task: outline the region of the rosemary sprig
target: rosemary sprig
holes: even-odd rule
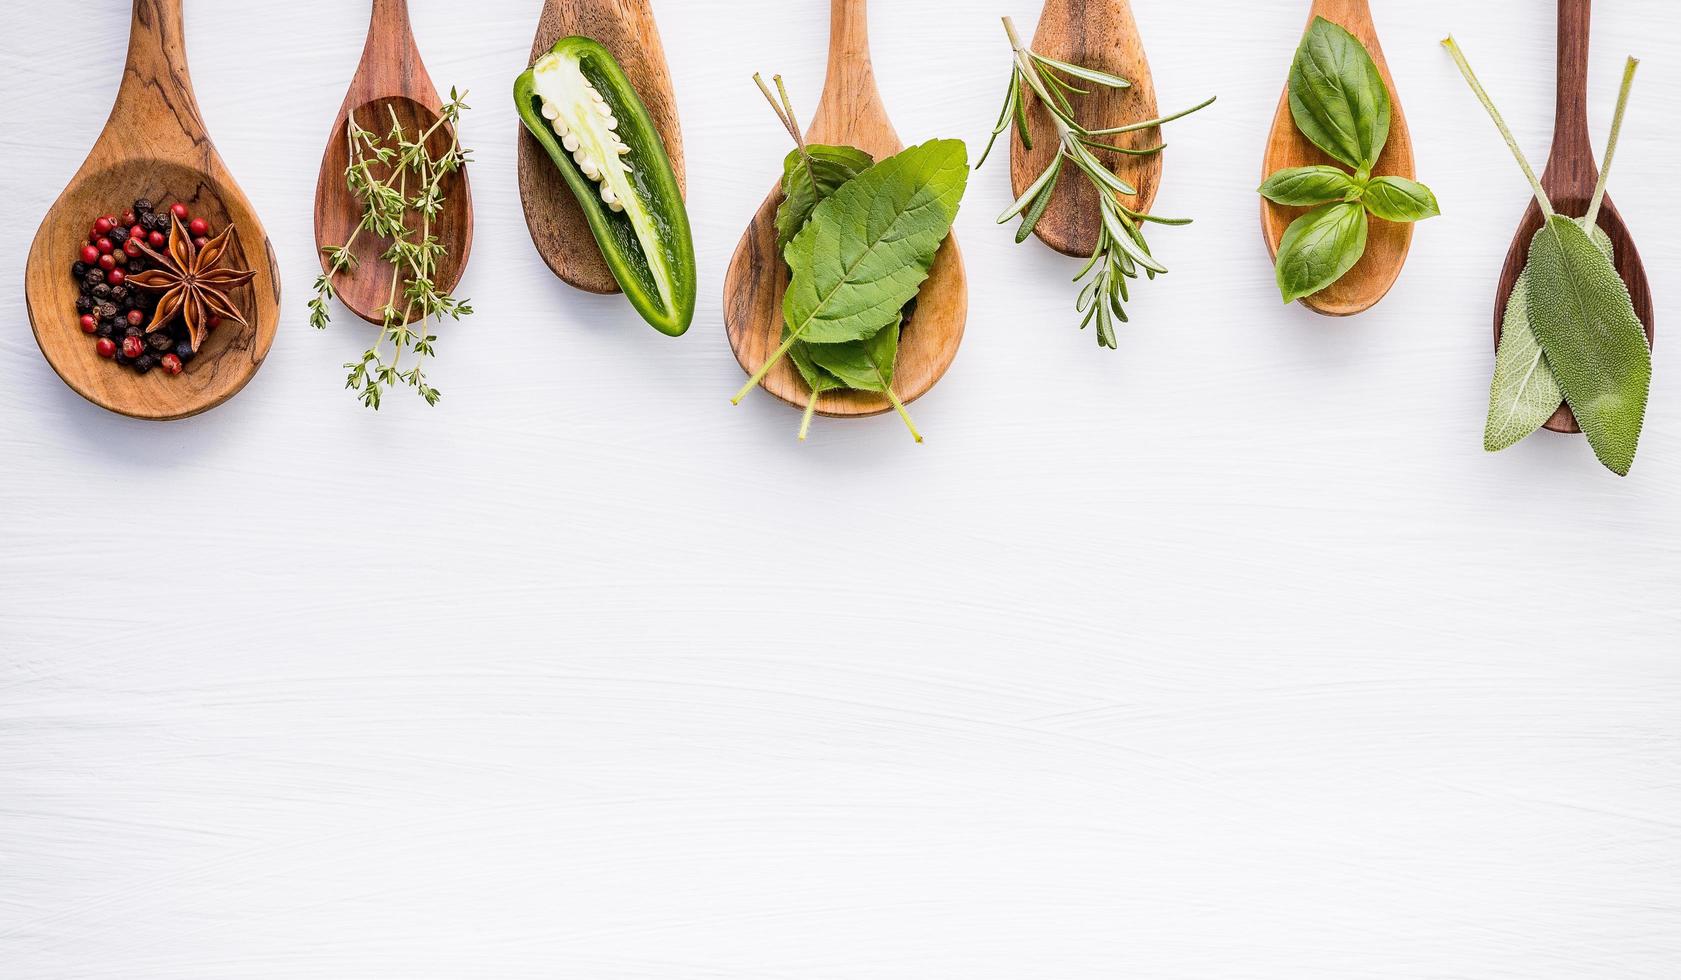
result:
[[[390,127],[382,136],[362,126],[352,111],[346,126],[350,162],[345,172],[346,184],[362,205],[361,221],[345,243],[321,248],[329,267],[315,282],[316,297],[310,301],[310,324],[323,330],[330,320],[328,303],[336,297],[334,280],[357,265],[352,249],[363,232],[391,243],[380,255],[391,271],[387,302],[378,311],[382,321],[380,335],[358,361],[347,362],[346,388],[358,390],[363,405],[378,410],[384,390],[402,385],[412,388],[430,405],[435,405],[442,394],[425,381],[423,359],[434,356],[437,337],[421,326],[429,318],[458,320],[473,313],[471,306],[436,288],[435,279],[439,261],[448,251],[432,231],[446,202],[442,182],[468,162],[470,152],[459,145],[459,116],[467,107],[464,94],[452,88],[449,102],[440,108],[438,121],[422,132],[410,134],[388,106]],[[433,136],[446,126],[451,136],[449,145],[436,155],[427,147]],[[401,367],[405,352],[420,358],[411,368]]]
[[[1153,255],[1141,229],[1144,224],[1187,225],[1191,219],[1162,218],[1127,207],[1119,198],[1137,194],[1137,190],[1115,174],[1096,154],[1103,151],[1143,157],[1161,152],[1166,145],[1138,148],[1119,146],[1104,138],[1147,130],[1190,115],[1214,103],[1215,98],[1168,116],[1106,129],[1089,130],[1078,121],[1069,94],[1088,94],[1082,83],[1112,89],[1130,88],[1131,82],[1117,75],[1039,55],[1023,43],[1010,17],[1002,20],[1013,50],[1012,72],[1005,104],[978,167],[985,162],[999,136],[1013,124],[1024,148],[1033,149],[1026,98],[1030,93],[1047,108],[1060,146],[1052,162],[998,220],[1000,224],[1021,216],[1016,242],[1025,242],[1047,210],[1069,164],[1091,181],[1098,191],[1101,225],[1097,245],[1089,261],[1073,280],[1085,283],[1078,296],[1076,311],[1084,314],[1081,329],[1096,321],[1098,342],[1103,347],[1117,349],[1114,322],[1127,323],[1128,279],[1151,278],[1169,271]]]

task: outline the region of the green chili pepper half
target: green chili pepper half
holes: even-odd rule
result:
[[[608,266],[634,308],[656,329],[672,337],[684,334],[692,322],[696,302],[698,274],[690,225],[682,193],[661,136],[636,91],[608,49],[590,38],[565,37],[516,80],[514,94],[521,121],[548,152],[579,203]]]

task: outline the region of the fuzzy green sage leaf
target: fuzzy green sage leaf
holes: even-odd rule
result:
[[[1611,261],[1576,221],[1555,213],[1537,234],[1531,243],[1527,300],[1530,321],[1557,379],[1597,457],[1609,470],[1626,476],[1632,465],[1644,419],[1652,372],[1651,352],[1628,290]]]

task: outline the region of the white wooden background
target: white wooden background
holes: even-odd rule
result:
[[[658,0],[685,122],[704,290],[692,334],[675,342],[547,275],[526,237],[513,177],[514,113],[506,93],[529,47],[535,0],[415,1],[419,42],[438,82],[470,88],[478,241],[464,289],[480,313],[441,337],[436,410],[400,397],[373,415],[339,387],[369,328],[306,326],[315,166],[362,42],[366,2],[293,0],[188,3],[191,65],[210,130],[265,219],[285,271],[285,321],[268,363],[244,394],[206,417],[154,426],[100,413],[63,387],[38,354],[23,313],[22,255],[36,222],[89,148],[116,88],[129,17],[123,1],[8,3],[0,36],[0,193],[9,234],[0,265],[0,978],[31,978],[989,978],[1594,978],[1681,978],[1681,393],[1675,119],[1681,114],[1681,15],[1671,4],[1599,4],[1592,117],[1603,134],[1624,53],[1646,58],[1613,188],[1653,270],[1661,341],[1647,433],[1631,479],[1608,476],[1581,441],[1544,434],[1497,458],[1481,452],[1492,289],[1526,186],[1437,41],[1455,30],[1531,152],[1544,156],[1551,120],[1553,6],[1541,0],[1375,4],[1419,147],[1419,169],[1448,214],[1421,227],[1407,274],[1382,308],[1347,322],[1279,305],[1255,220],[1260,151],[1306,4],[1296,0],[1138,0],[1165,107],[1220,95],[1216,109],[1174,128],[1162,208],[1200,221],[1155,237],[1174,274],[1140,291],[1117,354],[1074,329],[1070,263],[991,224],[1007,198],[1005,166],[978,175],[960,221],[975,307],[962,357],[915,414],[929,442],[914,446],[894,419],[818,424],[810,445],[794,442],[797,414],[764,396],[730,407],[740,377],[719,324],[721,277],[741,229],[770,184],[787,141],[748,78],[780,69],[807,112],[821,87],[827,6],[822,0]],[[1032,24],[1033,4],[877,0],[873,23],[882,89],[906,138],[985,136],[1006,80],[1000,13]]]

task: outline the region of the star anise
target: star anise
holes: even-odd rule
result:
[[[129,276],[126,281],[145,290],[162,293],[151,321],[145,329],[148,334],[163,328],[179,316],[185,322],[191,347],[196,353],[207,335],[209,320],[215,316],[242,324],[247,322],[229,295],[230,291],[251,281],[256,273],[225,266],[224,262],[230,255],[238,236],[232,224],[201,248],[194,244],[191,234],[179,217],[173,215],[167,255],[160,254],[137,241],[140,250],[158,264],[159,268]]]

